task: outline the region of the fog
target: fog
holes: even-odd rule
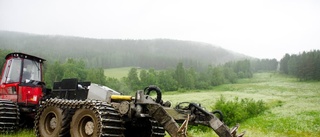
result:
[[[196,41],[208,43],[251,56],[261,58],[272,58],[281,59],[285,53],[296,54],[303,51],[309,51],[313,49],[319,49],[320,45],[320,1],[314,0],[270,0],[266,1],[256,0],[246,0],[240,1],[234,0],[222,1],[214,0],[202,1],[180,0],[173,1],[167,0],[156,1],[144,0],[137,0],[133,1],[121,0],[114,1],[108,0],[91,1],[75,0],[56,0],[52,1],[44,0],[30,0],[26,1],[20,0],[0,0],[0,30],[24,32],[37,34],[52,35],[62,35],[94,38],[119,39],[145,39],[164,38]]]

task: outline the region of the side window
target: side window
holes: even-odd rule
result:
[[[20,78],[21,70],[21,59],[17,58],[16,58],[9,60],[6,65],[5,67],[5,71],[4,75],[2,79],[2,83],[10,83],[19,82]]]
[[[8,60],[5,64],[4,68],[2,69],[4,69],[3,72],[2,76],[1,83],[6,83],[8,76],[9,71],[11,63],[12,63],[12,60]]]
[[[20,78],[21,70],[21,59],[17,58],[14,58],[12,61],[11,65],[8,67],[10,68],[9,73],[7,80],[6,84],[7,83],[19,82]]]

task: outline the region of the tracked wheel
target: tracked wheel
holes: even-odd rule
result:
[[[62,122],[63,116],[62,114],[63,110],[57,107],[52,106],[48,106],[50,107],[45,108],[41,115],[40,114],[39,127],[39,132],[41,136],[48,137],[54,137],[58,136],[62,128]]]
[[[35,118],[35,133],[37,137],[68,137],[70,136],[69,132],[70,128],[70,123],[72,114],[71,109],[64,109],[59,107],[59,104],[51,103],[54,102],[54,99],[48,102],[41,105]]]
[[[99,132],[99,128],[100,126],[98,122],[98,118],[99,119],[92,110],[88,109],[81,109],[77,110],[72,119],[71,128],[71,132],[73,137],[83,137],[98,136]]]
[[[19,114],[20,116],[18,105],[13,102],[9,100],[4,100],[0,99],[0,132],[6,132],[6,133],[10,132],[14,132],[18,129],[19,123]]]
[[[75,114],[73,115],[71,125],[70,132],[72,137],[94,137],[98,136],[113,137],[124,137],[123,133],[125,129],[123,127],[123,121],[122,121],[119,113],[114,110],[116,109],[113,108],[108,104],[104,102],[97,101],[97,102],[92,101],[91,103],[89,100],[90,104],[88,105],[82,106],[83,108],[76,110]]]

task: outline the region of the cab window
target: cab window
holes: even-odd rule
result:
[[[13,58],[15,59],[11,59],[7,61],[5,68],[4,74],[1,81],[3,83],[10,83],[19,82],[20,78],[21,70],[21,59],[17,58]]]

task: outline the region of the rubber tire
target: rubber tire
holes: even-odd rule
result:
[[[60,133],[62,128],[63,123],[62,121],[64,116],[63,115],[63,110],[57,107],[49,106],[47,107],[46,107],[42,113],[41,113],[39,121],[39,127],[38,125],[40,136],[43,137],[55,137],[59,136]],[[53,114],[56,118],[56,128],[52,130],[50,128],[49,130],[50,122],[50,118]]]
[[[63,113],[62,127],[61,131],[59,135],[59,137],[70,137],[70,125],[73,113],[74,113],[74,110],[70,109],[64,109],[62,115]]]
[[[77,109],[75,113],[72,118],[70,130],[71,137],[97,137],[99,133],[100,129],[98,128],[99,126],[98,119],[93,111],[94,110],[86,109]],[[87,135],[85,132],[85,123],[91,119],[94,125],[93,133],[91,135]]]

